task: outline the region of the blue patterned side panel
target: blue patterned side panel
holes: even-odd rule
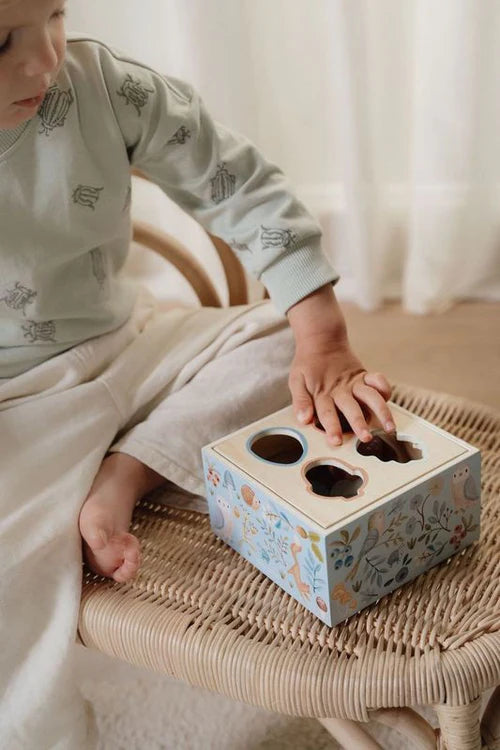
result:
[[[329,536],[326,542],[333,624],[338,623],[373,603],[385,595],[468,546],[480,537],[480,454],[475,454],[431,479],[401,495]]]
[[[215,533],[288,593],[327,624],[331,624],[330,619],[324,536],[311,528],[287,507],[244,473],[222,459],[211,450],[203,449],[204,470],[211,524]]]

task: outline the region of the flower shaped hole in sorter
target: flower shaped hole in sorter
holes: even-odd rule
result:
[[[309,485],[309,489],[313,494],[325,497],[337,497],[347,499],[359,497],[363,494],[363,489],[368,479],[366,472],[339,461],[325,458],[316,460],[308,464],[303,470],[303,476]]]
[[[288,428],[268,428],[257,433],[249,438],[247,442],[247,447],[249,451],[259,458],[269,463],[290,465],[298,463],[303,457],[307,450],[307,443],[305,439],[298,431]]]
[[[383,462],[389,462],[406,463],[423,458],[422,445],[416,441],[410,436],[404,435],[388,434],[380,430],[375,430],[371,441],[367,443],[362,443],[357,440],[356,449],[361,456],[373,456]]]

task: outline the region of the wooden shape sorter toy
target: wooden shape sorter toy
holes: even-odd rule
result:
[[[396,434],[389,435],[371,424],[372,442],[363,445],[352,432],[345,433],[342,446],[330,447],[318,422],[305,426],[297,422],[291,405],[204,447],[202,451],[211,525],[215,533],[329,626],[335,625],[479,539],[480,527],[480,455],[477,449],[393,403],[389,404],[396,424]]]

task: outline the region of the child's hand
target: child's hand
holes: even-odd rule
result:
[[[327,439],[333,445],[340,445],[342,441],[342,432],[337,409],[344,415],[357,437],[363,442],[368,442],[371,438],[365,414],[371,411],[387,431],[395,431],[395,425],[386,401],[390,398],[391,388],[384,375],[377,373],[368,373],[350,348],[343,317],[330,287],[324,287],[290,308],[288,315],[296,340],[296,352],[291,367],[289,382],[294,410],[299,420],[305,424],[311,422],[315,414],[325,430]]]
[[[289,386],[291,391],[293,406],[298,419],[305,424],[311,422],[315,413],[325,430],[327,439],[332,445],[340,445],[342,441],[342,430],[337,412],[337,408],[342,412],[355,433],[362,442],[368,442],[372,437],[363,411],[366,406],[378,419],[387,431],[393,431],[395,427],[386,401],[390,398],[391,388],[385,377],[379,373],[368,373],[348,347],[341,346],[336,342],[318,341],[312,339],[298,345],[289,376]]]

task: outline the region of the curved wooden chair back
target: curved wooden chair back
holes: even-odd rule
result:
[[[133,224],[133,240],[138,243],[152,250],[162,256],[183,274],[195,292],[202,306],[209,306],[222,307],[222,301],[208,273],[187,247],[173,236],[146,223],[135,220]],[[244,268],[235,254],[227,244],[220,238],[207,233],[220,259],[224,272],[228,289],[230,306],[246,304],[249,300],[247,280]],[[133,169],[131,174],[151,182],[147,176],[138,170]]]

